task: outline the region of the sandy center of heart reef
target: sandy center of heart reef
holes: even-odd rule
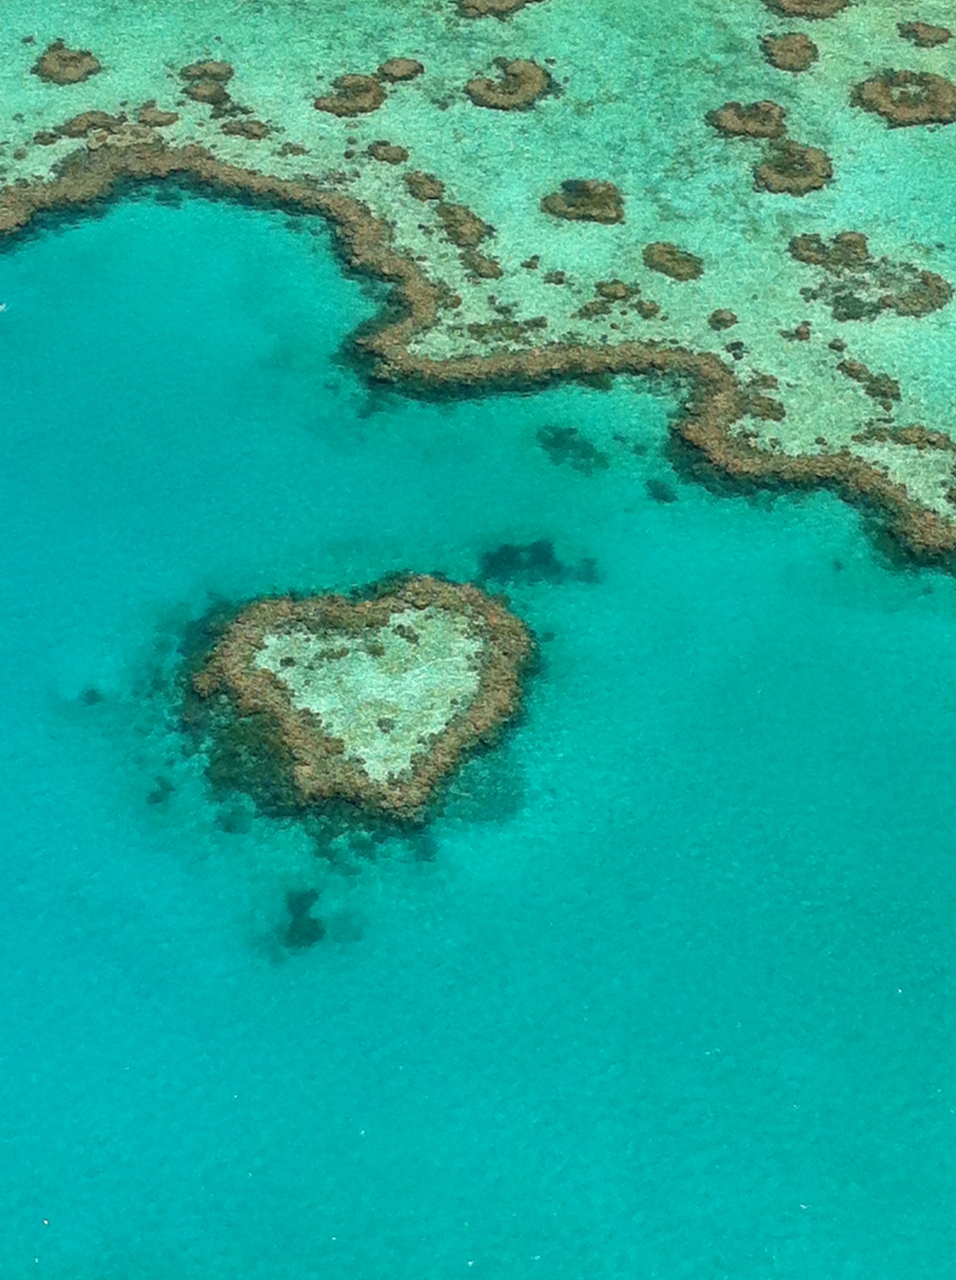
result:
[[[410,773],[413,756],[429,745],[430,737],[443,731],[453,716],[471,705],[479,686],[482,643],[465,617],[431,606],[392,614],[387,625],[352,635],[331,629],[316,633],[301,628],[264,637],[264,645],[255,658],[255,666],[269,671],[287,687],[293,707],[318,715],[326,734],[343,742],[345,756],[360,760],[368,776],[378,782]]]

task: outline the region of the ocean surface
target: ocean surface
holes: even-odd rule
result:
[[[48,222],[0,256],[0,591],[2,664],[0,927],[0,1277],[52,1280],[624,1280],[940,1280],[956,1274],[956,788],[956,585],[948,575],[894,568],[855,512],[830,495],[731,497],[682,480],[667,458],[667,423],[679,407],[664,386],[630,383],[428,403],[368,386],[343,354],[346,337],[381,304],[379,290],[343,275],[320,223],[226,203],[145,191],[84,220]],[[195,622],[217,604],[275,591],[349,589],[401,568],[473,579],[497,547],[547,541],[564,571],[489,582],[535,630],[542,654],[522,718],[499,748],[466,765],[424,838],[373,845],[346,837],[323,859],[303,826],[256,815],[240,799],[215,796],[179,728],[177,669]],[[315,887],[328,936],[301,954],[281,945],[286,893]],[[574,427],[605,459],[581,470],[541,446],[552,428]]]

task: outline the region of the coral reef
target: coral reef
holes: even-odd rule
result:
[[[785,407],[765,396],[765,405],[738,379],[736,366],[720,356],[671,343],[630,339],[593,344],[572,336],[548,341],[544,316],[538,337],[527,320],[523,347],[503,346],[484,352],[430,354],[418,341],[436,327],[444,308],[455,305],[445,281],[431,281],[412,254],[396,250],[388,222],[336,187],[334,173],[325,189],[310,175],[298,181],[223,161],[199,144],[168,146],[159,134],[138,124],[126,124],[116,133],[94,132],[83,146],[60,159],[50,178],[16,182],[0,189],[0,241],[18,233],[42,213],[87,207],[132,184],[168,180],[187,182],[206,195],[244,198],[286,210],[321,216],[332,224],[335,243],[347,265],[392,285],[392,300],[379,321],[353,339],[371,378],[428,392],[541,388],[559,379],[606,380],[619,376],[667,378],[682,391],[682,410],[671,422],[671,449],[689,473],[710,481],[718,474],[739,485],[829,486],[848,499],[876,503],[885,514],[888,531],[913,555],[926,559],[956,554],[956,523],[944,503],[956,504],[956,497],[940,492],[939,507],[926,501],[925,490],[911,488],[900,467],[889,470],[886,457],[861,456],[849,447],[816,450],[788,452],[770,441],[756,442],[745,417],[779,417]],[[278,771],[271,785],[280,802],[296,800],[286,782],[291,773]],[[630,304],[640,314],[651,314],[657,305],[640,297]],[[257,736],[269,740],[268,758],[275,758],[277,742],[266,725]],[[746,353],[743,342],[726,344],[735,361]],[[859,262],[860,248],[839,250]],[[846,344],[836,338],[828,345],[842,352]]]
[[[735,312],[724,308],[720,308],[711,313],[708,319],[708,324],[710,328],[716,331],[721,331],[734,326],[738,323],[738,318]]]
[[[55,127],[54,131],[57,135],[70,138],[77,138],[86,136],[95,130],[104,130],[109,133],[116,132],[125,124],[127,119],[125,115],[112,116],[105,112],[95,110],[82,113]]]
[[[786,132],[786,110],[772,101],[765,100],[745,105],[735,101],[728,102],[719,108],[709,111],[705,118],[707,123],[726,136],[768,139],[781,138]]]
[[[590,221],[606,224],[622,223],[625,217],[622,194],[615,184],[591,179],[569,179],[562,182],[560,191],[545,196],[541,202],[542,210],[554,217],[574,221]]]
[[[102,65],[89,49],[74,50],[67,48],[63,40],[56,40],[48,46],[31,69],[41,80],[59,85],[67,85],[81,82],[102,71]]]
[[[764,0],[764,4],[774,12],[781,16],[788,17],[802,17],[812,19],[824,19],[832,17],[849,6],[849,0]]]
[[[645,266],[678,281],[687,281],[699,278],[703,274],[704,266],[701,258],[669,242],[656,242],[645,246],[642,256]]]
[[[494,234],[494,229],[464,205],[440,203],[435,208],[448,239],[457,246],[463,248],[474,248],[487,238]]]
[[[182,67],[179,74],[185,85],[183,92],[192,100],[212,107],[214,115],[223,114],[232,107],[231,97],[225,86],[234,74],[234,68],[227,62],[211,60],[203,60]]]
[[[269,136],[270,132],[269,126],[263,122],[252,118],[244,118],[246,119],[229,121],[219,127],[225,135],[238,136],[251,140],[262,140]]]
[[[887,121],[890,127],[902,127],[935,123],[948,124],[956,121],[956,84],[935,73],[904,70],[900,71],[888,71],[855,85],[851,93],[851,103],[867,111],[877,113]]]
[[[766,61],[777,69],[797,73],[807,70],[819,57],[819,51],[815,43],[803,33],[790,32],[780,36],[767,35],[760,37],[760,44]]]
[[[422,63],[411,58],[397,57],[389,60],[379,66],[376,72],[377,77],[391,83],[405,82],[413,79],[422,74],[425,69]]]
[[[464,87],[464,91],[474,104],[481,107],[499,110],[526,110],[551,91],[552,79],[549,73],[532,60],[496,58],[495,65],[499,67],[502,76],[497,80],[480,77],[468,81]]]
[[[386,92],[375,77],[357,74],[348,74],[337,77],[333,82],[334,94],[316,98],[314,102],[315,109],[336,116],[344,117],[370,113],[378,109],[385,102]]]
[[[459,13],[464,17],[473,18],[492,16],[503,19],[523,8],[530,3],[539,3],[543,0],[458,0]]]
[[[386,140],[375,140],[368,146],[367,153],[372,159],[393,165],[402,163],[407,160],[409,154],[406,148],[390,143]]]
[[[138,112],[137,119],[140,124],[152,128],[161,128],[169,126],[177,122],[179,118],[178,113],[157,108],[155,99],[143,103]]]
[[[576,566],[568,566],[556,556],[552,540],[540,539],[528,544],[502,544],[493,550],[482,553],[478,581],[485,582],[490,580],[514,584],[525,584],[577,582],[596,583],[601,579],[595,559],[587,556]]]
[[[825,152],[818,148],[806,146],[791,139],[782,139],[771,144],[763,160],[754,170],[755,188],[775,194],[784,193],[800,197],[825,186],[833,175],[832,162]]]
[[[276,743],[274,759],[288,775],[288,784],[300,807],[339,799],[400,820],[418,820],[436,786],[478,742],[490,742],[519,707],[522,671],[534,649],[523,622],[477,587],[422,575],[374,586],[362,600],[333,595],[296,599],[288,597],[256,600],[235,616],[193,679],[193,689],[201,700],[213,700],[217,716],[268,723]]]
[[[802,294],[807,300],[824,301],[837,321],[873,319],[883,311],[891,310],[902,316],[919,317],[937,310],[948,304],[953,296],[953,286],[940,275],[907,262],[895,262],[886,257],[872,258],[869,252],[867,237],[860,232],[840,232],[828,243],[815,233],[792,237],[789,246],[789,253],[799,262],[822,268],[826,274],[817,287],[803,290]]]
[[[925,48],[931,48],[948,42],[952,37],[952,31],[945,27],[937,26],[920,21],[906,21],[897,24],[900,37],[911,42],[918,47]]]
[[[415,170],[405,174],[405,184],[411,195],[422,202],[441,200],[445,192],[445,185],[434,175]]]

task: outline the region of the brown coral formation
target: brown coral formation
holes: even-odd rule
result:
[[[410,193],[414,198],[423,202],[441,200],[445,192],[445,186],[436,176],[419,171],[411,171],[405,175],[405,184]]]
[[[727,102],[719,108],[708,112],[705,118],[707,122],[725,136],[768,139],[781,138],[786,132],[786,110],[772,101],[765,100],[745,105],[736,101]]]
[[[212,106],[214,115],[222,115],[232,108],[232,101],[226,86],[234,74],[234,68],[227,62],[206,59],[187,65],[180,69],[180,76],[185,82],[184,92],[186,96],[199,103]]]
[[[541,210],[555,217],[572,221],[589,221],[605,224],[622,223],[625,219],[622,195],[618,187],[613,183],[589,179],[570,179],[562,182],[560,191],[545,196],[541,202]]]
[[[717,331],[721,331],[734,326],[738,323],[738,317],[734,311],[724,308],[720,308],[711,313],[708,319],[708,324],[711,329]]]
[[[699,278],[703,274],[704,268],[703,260],[695,255],[669,242],[657,242],[645,246],[642,257],[646,267],[666,275],[675,280],[683,282]]]
[[[788,245],[791,256],[805,264],[822,268],[827,274],[816,288],[802,290],[805,299],[824,301],[837,321],[873,319],[883,311],[891,310],[902,316],[919,317],[937,310],[948,304],[953,296],[953,287],[944,277],[911,263],[893,261],[886,257],[874,258],[870,255],[867,237],[859,232],[849,231],[836,234],[828,244],[817,233],[794,236]]]
[[[889,71],[857,84],[851,92],[851,103],[867,111],[877,113],[886,120],[891,128],[935,123],[948,124],[956,121],[956,84],[937,74],[904,70],[900,71]]]
[[[897,23],[900,37],[911,42],[919,48],[931,48],[948,42],[952,37],[952,31],[945,27],[937,26],[920,21],[910,21]]]
[[[494,229],[464,205],[441,203],[435,208],[447,237],[452,243],[461,248],[471,249],[476,247],[484,240],[494,234]]]
[[[530,3],[542,2],[539,0],[458,0],[459,11],[463,17],[474,18],[492,16],[502,19],[507,18]]]
[[[248,140],[256,141],[263,140],[269,136],[270,132],[269,126],[263,122],[253,118],[244,118],[246,119],[229,121],[221,126],[221,130],[225,135],[242,137]]]
[[[411,58],[397,57],[389,60],[379,66],[376,73],[377,77],[391,83],[405,82],[413,79],[422,74],[425,69],[422,63]]]
[[[849,0],[764,0],[765,5],[780,16],[789,17],[800,17],[812,19],[824,19],[832,17],[848,7]]]
[[[89,111],[80,114],[55,127],[55,131],[59,136],[71,138],[85,137],[95,130],[103,130],[109,133],[115,132],[126,123],[126,115],[114,116],[102,111]]]
[[[784,193],[799,197],[824,187],[833,175],[832,162],[825,152],[818,148],[806,146],[791,139],[782,139],[770,145],[763,161],[754,169],[755,188],[775,194]]]
[[[50,44],[31,69],[33,73],[45,82],[63,85],[79,83],[102,71],[102,65],[89,49],[74,50],[67,48],[63,40],[57,40]]]
[[[402,163],[407,160],[409,154],[406,148],[396,144],[392,144],[386,140],[375,140],[368,146],[367,153],[371,158],[380,162],[396,165]]]
[[[500,110],[527,110],[552,90],[552,79],[549,73],[532,60],[497,58],[494,63],[502,73],[498,80],[481,77],[470,80],[464,85],[464,91],[475,105],[486,108]]]
[[[318,97],[314,102],[315,109],[335,116],[346,117],[374,112],[384,103],[386,94],[378,80],[372,76],[353,74],[338,76],[333,82],[334,94]]]
[[[816,288],[801,291],[808,302],[824,302],[831,310],[834,320],[872,320],[883,311],[893,311],[902,316],[924,316],[945,306],[952,300],[952,284],[934,271],[927,271],[912,262],[896,262],[886,257],[875,259],[870,254],[868,241],[862,232],[840,232],[828,242],[816,234],[792,237],[790,244],[791,256],[809,266],[817,266],[827,272]]]
[[[775,68],[794,73],[799,73],[808,69],[819,57],[819,51],[815,43],[803,33],[790,32],[780,36],[767,35],[760,38],[760,44],[766,61]]]
[[[292,791],[301,807],[341,800],[402,821],[418,819],[440,780],[453,771],[463,756],[478,743],[493,741],[520,704],[522,672],[534,648],[528,629],[496,599],[474,587],[420,575],[376,591],[361,601],[333,595],[295,600],[289,597],[258,600],[242,610],[225,632],[192,682],[201,700],[226,703],[237,717],[259,717],[270,725],[275,747],[275,765],[288,771]],[[451,705],[443,727],[418,740],[419,746],[401,772],[375,773],[353,744],[353,751],[322,722],[321,714],[298,706],[281,674],[256,661],[270,640],[293,636],[300,646],[311,641],[310,662],[332,668],[347,654],[358,649],[371,661],[384,653],[380,638],[396,616],[420,615],[423,623],[437,612],[449,616],[470,639],[474,652],[475,690],[465,705]],[[404,661],[413,671],[418,635],[414,624],[398,623],[394,633],[405,642]],[[396,728],[392,715],[378,719],[378,732],[389,735]],[[282,667],[295,667],[296,657],[282,658]],[[402,698],[403,686],[396,682],[393,697]]]
[[[169,126],[177,122],[179,118],[178,113],[157,108],[156,100],[149,100],[140,107],[137,118],[139,123],[150,128],[161,128]]]

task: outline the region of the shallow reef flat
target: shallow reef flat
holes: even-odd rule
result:
[[[620,0],[422,0],[163,4],[117,16],[85,0],[67,9],[12,0],[2,14],[0,235],[13,239],[47,211],[85,208],[136,182],[180,181],[213,194],[249,198],[329,220],[347,264],[391,285],[395,295],[377,327],[355,339],[370,376],[420,391],[540,386],[556,379],[628,374],[663,377],[682,394],[683,411],[672,428],[707,464],[747,484],[824,485],[880,505],[894,534],[918,555],[941,556],[956,550],[956,388],[951,377],[956,269],[956,54],[943,0],[929,0],[917,10],[888,0],[741,0],[730,12],[714,0],[679,0],[664,13]]]

